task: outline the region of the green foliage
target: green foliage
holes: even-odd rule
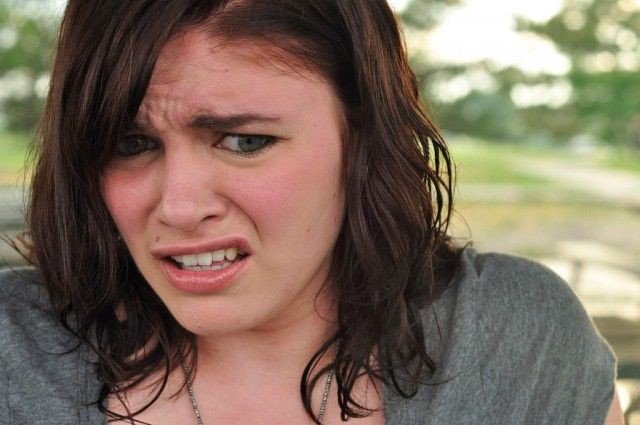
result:
[[[544,105],[539,106],[524,108],[517,111],[517,116],[522,124],[523,132],[526,136],[526,139],[547,144],[570,141],[578,132],[583,132],[580,126],[581,125],[573,109],[567,107],[555,109]]]
[[[421,81],[425,96],[433,105],[440,124],[447,130],[497,140],[527,140],[565,142],[584,135],[606,144],[640,150],[640,9],[634,0],[564,0],[564,7],[546,23],[537,23],[519,19],[517,24],[520,31],[534,34],[552,42],[571,62],[571,71],[566,75],[529,75],[514,67],[501,68],[487,61],[464,65],[434,64],[422,53],[412,56],[413,66]],[[566,103],[559,105],[537,104],[533,106],[518,106],[510,99],[515,87],[559,84],[568,84],[571,88],[571,96]],[[490,89],[473,88],[461,98],[439,100],[437,81],[448,81],[461,76],[467,77],[478,70],[490,75],[496,84]],[[411,30],[420,27],[427,32],[436,25],[435,21],[451,3],[414,0],[403,15]],[[451,46],[462,50],[466,46]]]
[[[617,170],[628,171],[636,173],[640,176],[640,150],[638,149],[633,150],[621,149],[617,149],[605,156],[601,161],[601,165],[607,168]]]
[[[0,116],[9,130],[28,131],[34,127],[43,103],[43,91],[46,91],[46,83],[51,60],[54,36],[57,23],[52,13],[33,13],[38,7],[43,8],[43,2],[23,2],[5,1],[0,4],[0,92],[6,94],[0,96]]]
[[[520,30],[535,33],[548,39],[573,60],[573,65],[578,68],[585,68],[585,64],[578,60],[600,52],[618,53],[631,50],[635,47],[637,53],[637,43],[640,32],[640,8],[631,0],[565,0],[563,8],[546,23],[540,24],[520,19],[517,26]]]
[[[443,14],[449,6],[455,5],[460,3],[460,0],[431,0],[427,2],[419,0],[411,0],[408,4],[406,9],[401,14],[401,18],[405,25],[411,28],[415,28],[423,30],[431,28],[437,25]]]
[[[453,137],[450,141],[450,147],[456,167],[457,183],[461,186],[472,184],[480,184],[484,185],[503,184],[516,185],[529,187],[536,186],[549,186],[549,181],[519,170],[519,161],[523,159],[541,155],[541,153],[516,143],[510,143],[506,142],[501,144],[489,143],[477,139],[469,140],[460,140]],[[549,155],[555,157],[559,153],[555,151]]]
[[[628,0],[566,0],[563,9],[545,24],[537,24],[520,20],[519,29],[532,32],[550,40],[571,60],[572,70],[568,76],[573,88],[572,100],[561,110],[575,120],[576,132],[588,133],[608,144],[623,145],[635,149],[640,149],[640,71],[637,59],[640,54],[640,9]]]
[[[19,183],[25,168],[25,163],[27,156],[27,147],[30,141],[30,136],[26,133],[20,133],[0,132],[0,187],[6,185]]]
[[[516,138],[520,131],[515,107],[507,92],[482,92],[474,90],[467,95],[449,104],[442,104],[438,109],[438,120],[447,130],[459,133],[470,134],[487,139],[496,140],[504,140]]]
[[[600,73],[591,73],[580,71],[572,72],[571,77],[574,89],[574,95],[570,105],[575,111],[576,115],[580,118],[580,122],[588,132],[595,135],[601,139],[617,145],[625,145],[632,148],[640,149],[640,72],[635,72],[614,70],[610,72]]]

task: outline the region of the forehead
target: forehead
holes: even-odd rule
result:
[[[213,112],[221,114],[255,113],[266,114],[303,112],[316,102],[329,101],[340,111],[340,105],[330,85],[317,75],[295,65],[296,61],[292,59],[286,62],[286,53],[264,42],[247,40],[231,41],[211,37],[202,31],[193,30],[176,35],[163,47],[156,63],[148,89],[135,121],[145,120],[145,116],[163,109],[163,114],[184,117],[203,112]]]
[[[192,29],[180,32],[169,40],[161,50],[154,73],[160,74],[171,70],[165,64],[176,61],[195,64],[199,63],[206,64],[213,55],[230,55],[243,60],[263,67],[277,73],[292,74],[299,74],[313,80],[323,80],[322,71],[313,69],[301,58],[297,57],[286,48],[295,45],[295,41],[281,37],[277,39],[283,43],[270,42],[260,38],[233,38],[218,36],[212,36],[203,29]]]

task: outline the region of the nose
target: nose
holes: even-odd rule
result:
[[[175,152],[166,152],[163,167],[162,195],[159,207],[159,213],[161,222],[168,227],[185,232],[194,232],[203,222],[223,218],[228,208],[228,200],[217,191],[218,178],[216,176],[216,168],[211,158],[188,148]]]

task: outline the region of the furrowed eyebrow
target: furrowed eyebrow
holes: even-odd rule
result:
[[[193,128],[204,128],[218,130],[222,130],[231,129],[245,125],[255,123],[276,123],[280,121],[280,118],[256,114],[217,115],[210,115],[198,115],[190,122],[189,126]]]
[[[197,128],[217,130],[227,130],[254,123],[277,123],[281,121],[280,117],[275,117],[257,114],[216,115],[204,114],[195,116],[189,123],[189,128]],[[132,132],[142,132],[149,130],[148,126],[135,120],[127,131]]]

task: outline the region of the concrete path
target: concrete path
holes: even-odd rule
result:
[[[610,202],[617,205],[640,209],[640,175],[630,172],[610,170],[582,164],[575,164],[564,162],[548,160],[522,160],[518,165],[519,170],[532,175],[552,180],[560,186],[587,194],[604,201]]]

